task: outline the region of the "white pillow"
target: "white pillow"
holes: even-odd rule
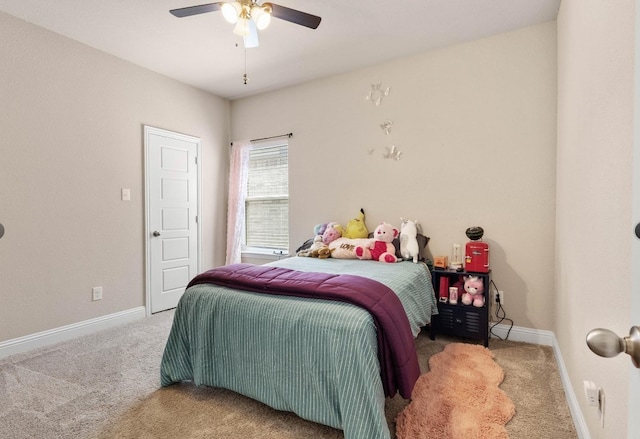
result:
[[[355,252],[356,245],[357,246],[369,247],[374,239],[368,238],[359,238],[353,239],[341,237],[335,240],[329,244],[329,248],[332,250],[331,255],[332,258],[345,259],[357,259]]]

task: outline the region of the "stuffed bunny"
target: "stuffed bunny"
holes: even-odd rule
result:
[[[400,229],[400,252],[404,260],[413,260],[414,264],[418,262],[419,252],[419,247],[417,239],[417,221],[403,220]]]

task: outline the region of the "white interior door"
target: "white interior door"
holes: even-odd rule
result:
[[[635,5],[635,17],[634,76],[635,80],[634,101],[633,168],[633,186],[632,190],[633,202],[633,218],[634,224],[640,224],[640,1],[636,0]],[[640,438],[640,419],[638,415],[640,411],[640,369],[630,366],[630,378],[628,412],[628,438]],[[631,303],[631,325],[640,326],[640,237],[632,236],[633,243],[632,252],[632,280]]]
[[[199,271],[199,229],[198,225],[199,203],[199,176],[198,157],[200,149],[200,139],[150,127],[145,127],[147,225],[146,229],[147,257],[147,312],[154,313],[176,307],[188,283]]]

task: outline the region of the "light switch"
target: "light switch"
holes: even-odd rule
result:
[[[124,201],[130,201],[131,199],[130,189],[128,188],[122,188],[121,191],[121,199]]]

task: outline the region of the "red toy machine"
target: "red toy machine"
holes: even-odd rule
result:
[[[489,247],[488,243],[480,241],[484,232],[481,227],[472,227],[466,230],[467,236],[472,240],[466,244],[465,255],[465,271],[470,272],[474,272],[485,273],[489,272]]]

